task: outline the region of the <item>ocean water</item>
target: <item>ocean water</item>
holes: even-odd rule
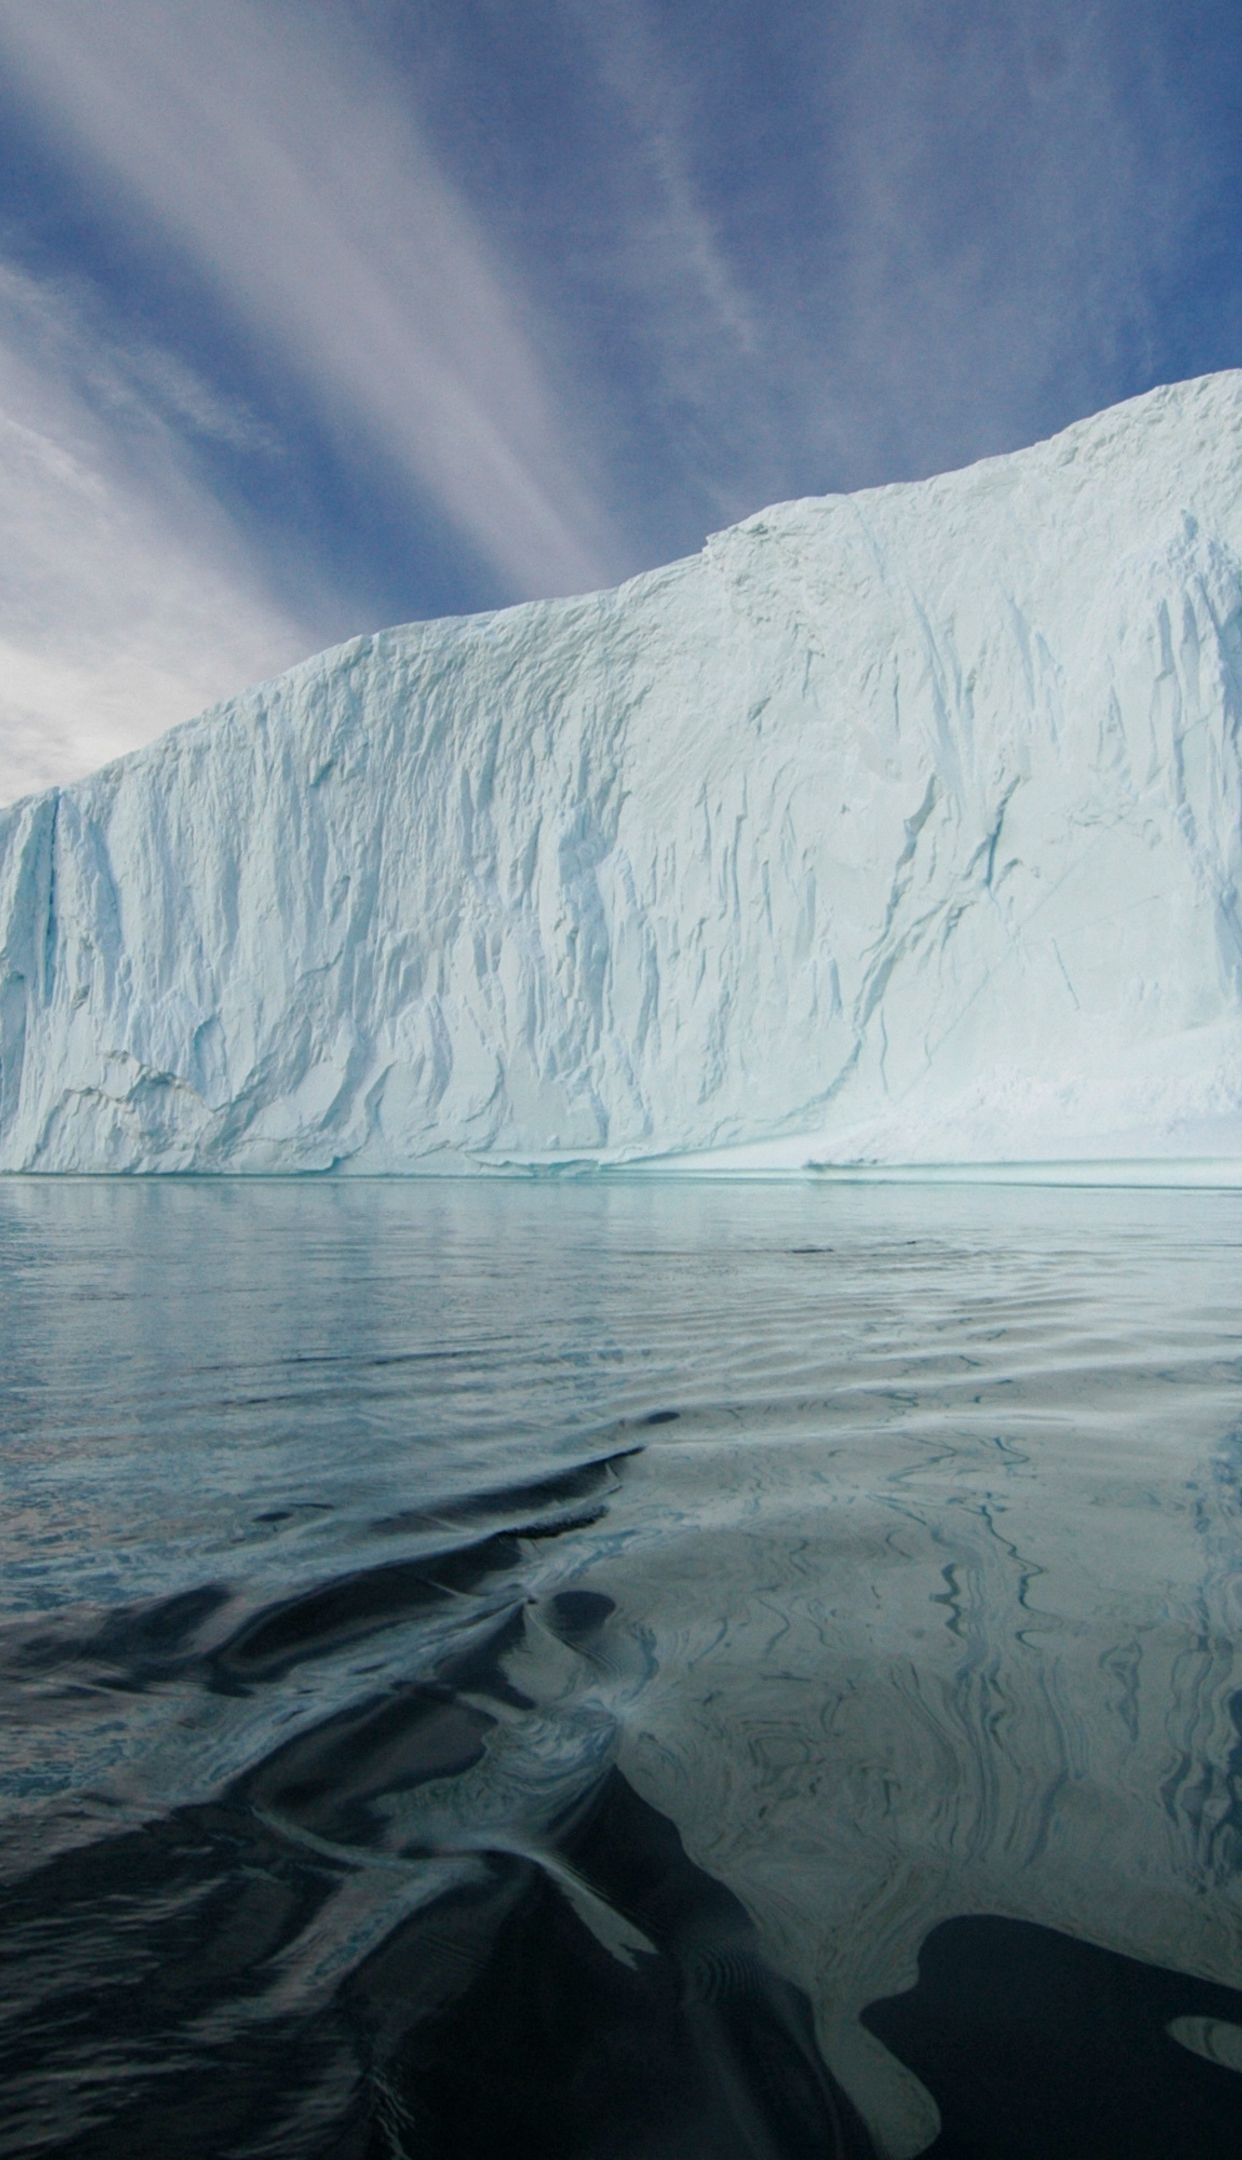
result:
[[[546,2154],[549,2160],[778,2160],[805,2155],[1234,2160],[1242,2148],[1241,1193],[597,1180],[535,1183],[10,1181],[0,1186],[0,2153],[128,2160]]]

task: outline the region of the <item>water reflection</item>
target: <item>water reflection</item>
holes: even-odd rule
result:
[[[671,1186],[559,1187],[15,1184],[0,1189],[0,1287],[9,1339],[0,1390],[8,1486],[0,1660],[11,1730],[5,1851],[21,1955],[7,2058],[23,2084],[21,2151],[127,2151],[170,2064],[196,2097],[167,2150],[223,2150],[222,2054],[232,2050],[230,2151],[487,2151],[509,2118],[556,2152],[1143,2153],[1187,2123],[1186,2148],[1209,2160],[1242,2112],[1237,1514],[1242,1392],[1236,1325],[1242,1204],[1236,1194]],[[76,2054],[81,1997],[144,1944],[140,2031],[96,2009]],[[984,2076],[980,2033],[989,2014],[1008,2067]]]

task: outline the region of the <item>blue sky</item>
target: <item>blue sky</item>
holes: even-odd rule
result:
[[[1022,443],[1151,384],[1242,362],[1242,10],[1223,0],[448,0],[0,0],[0,799],[85,770],[233,690],[357,629],[600,585],[697,548],[705,534],[775,499],[918,476]]]

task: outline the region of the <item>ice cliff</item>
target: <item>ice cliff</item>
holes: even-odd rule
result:
[[[668,1159],[713,1165],[1242,1156],[1242,373],[1157,390],[1028,450],[928,482],[782,505],[713,538],[700,555],[601,595],[391,631],[318,657],[83,781],[0,812],[0,1168],[45,1170],[398,1171]]]

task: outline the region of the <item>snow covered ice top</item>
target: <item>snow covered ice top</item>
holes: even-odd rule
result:
[[[83,781],[0,812],[0,1168],[45,1170],[398,1171],[647,1160],[740,1166],[1242,1156],[1242,373],[1156,390],[1028,450],[930,481],[779,506],[712,539],[700,555],[601,595],[390,631],[320,656]]]

